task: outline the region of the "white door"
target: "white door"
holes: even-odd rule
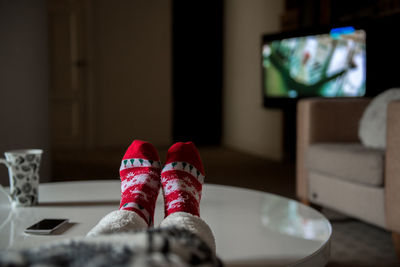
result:
[[[48,10],[50,69],[50,120],[52,133],[52,146],[54,149],[71,148],[82,148],[87,140],[88,136],[88,105],[87,101],[88,97],[88,68],[87,51],[88,43],[87,32],[88,10],[89,2],[85,0],[47,0]]]

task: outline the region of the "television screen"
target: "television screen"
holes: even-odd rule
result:
[[[280,35],[267,35],[263,36],[262,53],[263,85],[264,99],[274,99],[307,97],[311,96],[328,97],[360,97],[365,95],[366,91],[366,34],[364,30],[351,27],[342,27],[316,34],[293,35],[285,38]]]

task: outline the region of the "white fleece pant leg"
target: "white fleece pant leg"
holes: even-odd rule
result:
[[[97,225],[92,228],[87,235],[89,237],[99,236],[104,234],[117,233],[132,230],[148,229],[148,225],[142,217],[135,212],[124,210],[117,210],[108,214],[99,221]],[[160,227],[170,227],[172,226],[185,229],[195,234],[203,240],[212,250],[215,254],[216,248],[214,236],[208,224],[199,217],[185,212],[177,212],[170,215],[161,222]]]
[[[210,228],[206,222],[199,217],[185,212],[176,212],[171,214],[167,217],[161,222],[160,227],[167,227],[174,226],[178,228],[183,228],[195,234],[203,240],[211,249],[215,254],[216,250],[215,239],[213,234]]]
[[[108,214],[99,221],[97,225],[92,228],[86,236],[98,236],[104,234],[117,233],[132,230],[147,229],[148,225],[142,217],[136,213],[132,211],[124,210],[117,210]]]

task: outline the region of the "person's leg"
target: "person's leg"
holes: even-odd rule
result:
[[[158,154],[154,146],[149,143],[139,140],[135,140],[130,146],[123,157],[120,170],[121,186],[121,196],[120,209],[112,212],[104,217],[88,234],[88,236],[94,236],[109,233],[115,233],[130,230],[145,229],[153,225],[155,204],[159,192],[160,184],[160,173],[161,167]]]
[[[168,150],[166,163],[161,174],[161,181],[164,197],[164,201],[165,219],[161,222],[160,227],[175,227],[185,229],[195,234],[203,240],[211,249],[215,254],[215,240],[211,230],[205,221],[200,218],[200,208],[199,206],[201,198],[202,186],[204,182],[204,168],[198,150],[192,142],[186,143],[176,143]]]
[[[169,227],[173,227],[182,228],[191,232],[195,234],[206,243],[214,254],[216,253],[216,248],[215,239],[213,234],[208,224],[203,220],[199,217],[186,212],[176,212],[171,214],[162,221],[159,228]]]

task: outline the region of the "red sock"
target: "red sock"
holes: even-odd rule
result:
[[[170,147],[167,154],[167,160],[161,174],[161,182],[163,190],[165,207],[165,217],[176,212],[186,212],[198,216],[200,215],[199,203],[201,198],[202,186],[204,182],[204,170],[198,150],[192,142],[183,143],[179,142]]]
[[[149,225],[153,225],[155,205],[160,186],[160,182],[159,180],[161,167],[157,151],[152,144],[139,140],[135,140],[127,150],[122,160],[120,169],[121,187],[121,195],[120,210],[128,210],[133,211],[140,215]]]

